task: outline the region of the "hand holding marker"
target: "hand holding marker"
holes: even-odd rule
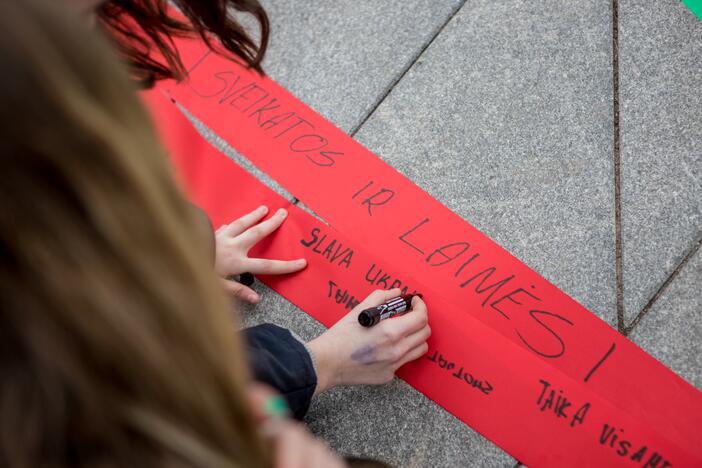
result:
[[[388,290],[375,290],[358,305],[339,320],[326,332],[307,343],[317,363],[317,386],[315,394],[339,385],[377,385],[389,382],[393,379],[398,368],[411,361],[421,358],[428,350],[427,340],[431,334],[431,329],[428,323],[427,307],[421,299],[412,297],[411,312],[382,322],[370,327],[359,326],[359,313],[378,306],[402,295],[399,287]]]
[[[413,297],[417,296],[423,298],[422,294],[406,294],[391,299],[377,306],[361,311],[358,317],[358,322],[365,327],[370,327],[376,324],[382,320],[403,314],[410,309]]]

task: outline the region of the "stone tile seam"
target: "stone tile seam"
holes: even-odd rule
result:
[[[396,86],[405,76],[417,62],[438,36],[440,36],[446,27],[461,10],[468,0],[461,0],[459,4],[432,36],[419,50],[400,74],[393,80],[370,110],[354,128],[348,133],[352,138],[363,126],[390,94]]]
[[[615,220],[615,272],[616,294],[616,318],[617,328],[620,333],[625,333],[624,287],[623,272],[622,212],[621,205],[621,151],[619,93],[619,7],[618,0],[612,0],[611,6],[612,14],[612,87],[613,93],[612,97],[613,103],[613,151]]]
[[[669,276],[665,279],[654,293],[646,304],[628,326],[624,330],[622,333],[626,336],[630,334],[631,332],[650,311],[658,300],[665,292],[674,281],[687,264],[699,251],[702,244],[702,230],[696,240]]]

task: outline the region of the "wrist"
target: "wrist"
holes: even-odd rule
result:
[[[327,344],[323,335],[307,343],[307,348],[315,365],[317,384],[314,393],[315,396],[337,385],[333,363]]]

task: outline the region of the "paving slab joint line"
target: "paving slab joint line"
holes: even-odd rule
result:
[[[619,78],[619,30],[618,19],[619,7],[618,0],[612,0],[612,66],[613,112],[613,154],[614,176],[615,214],[615,257],[616,305],[617,327],[619,332],[625,334],[626,329],[625,324],[624,295],[623,266],[622,227],[621,192],[621,163],[620,140]]]
[[[702,245],[702,231],[697,239],[689,250],[670,275],[665,280],[651,297],[647,303],[633,320],[629,326],[625,328],[623,333],[625,336],[630,334],[631,332],[646,314],[651,310],[653,306],[689,261],[700,249]]]
[[[397,78],[392,81],[383,94],[373,106],[360,123],[353,128],[349,134],[353,138],[366,122],[374,113],[395,87],[404,77],[438,36],[442,33],[444,29],[451,21],[467,2],[467,0],[462,0],[461,2],[445,21],[433,36],[426,42],[404,70],[399,74]]]

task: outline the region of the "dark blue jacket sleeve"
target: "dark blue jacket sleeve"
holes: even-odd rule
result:
[[[295,419],[302,419],[308,410],[312,396],[317,384],[317,379],[312,359],[306,347],[286,329],[270,324],[264,324],[243,330],[244,338],[248,353],[249,364],[255,380],[269,385],[278,391],[286,399]]]

